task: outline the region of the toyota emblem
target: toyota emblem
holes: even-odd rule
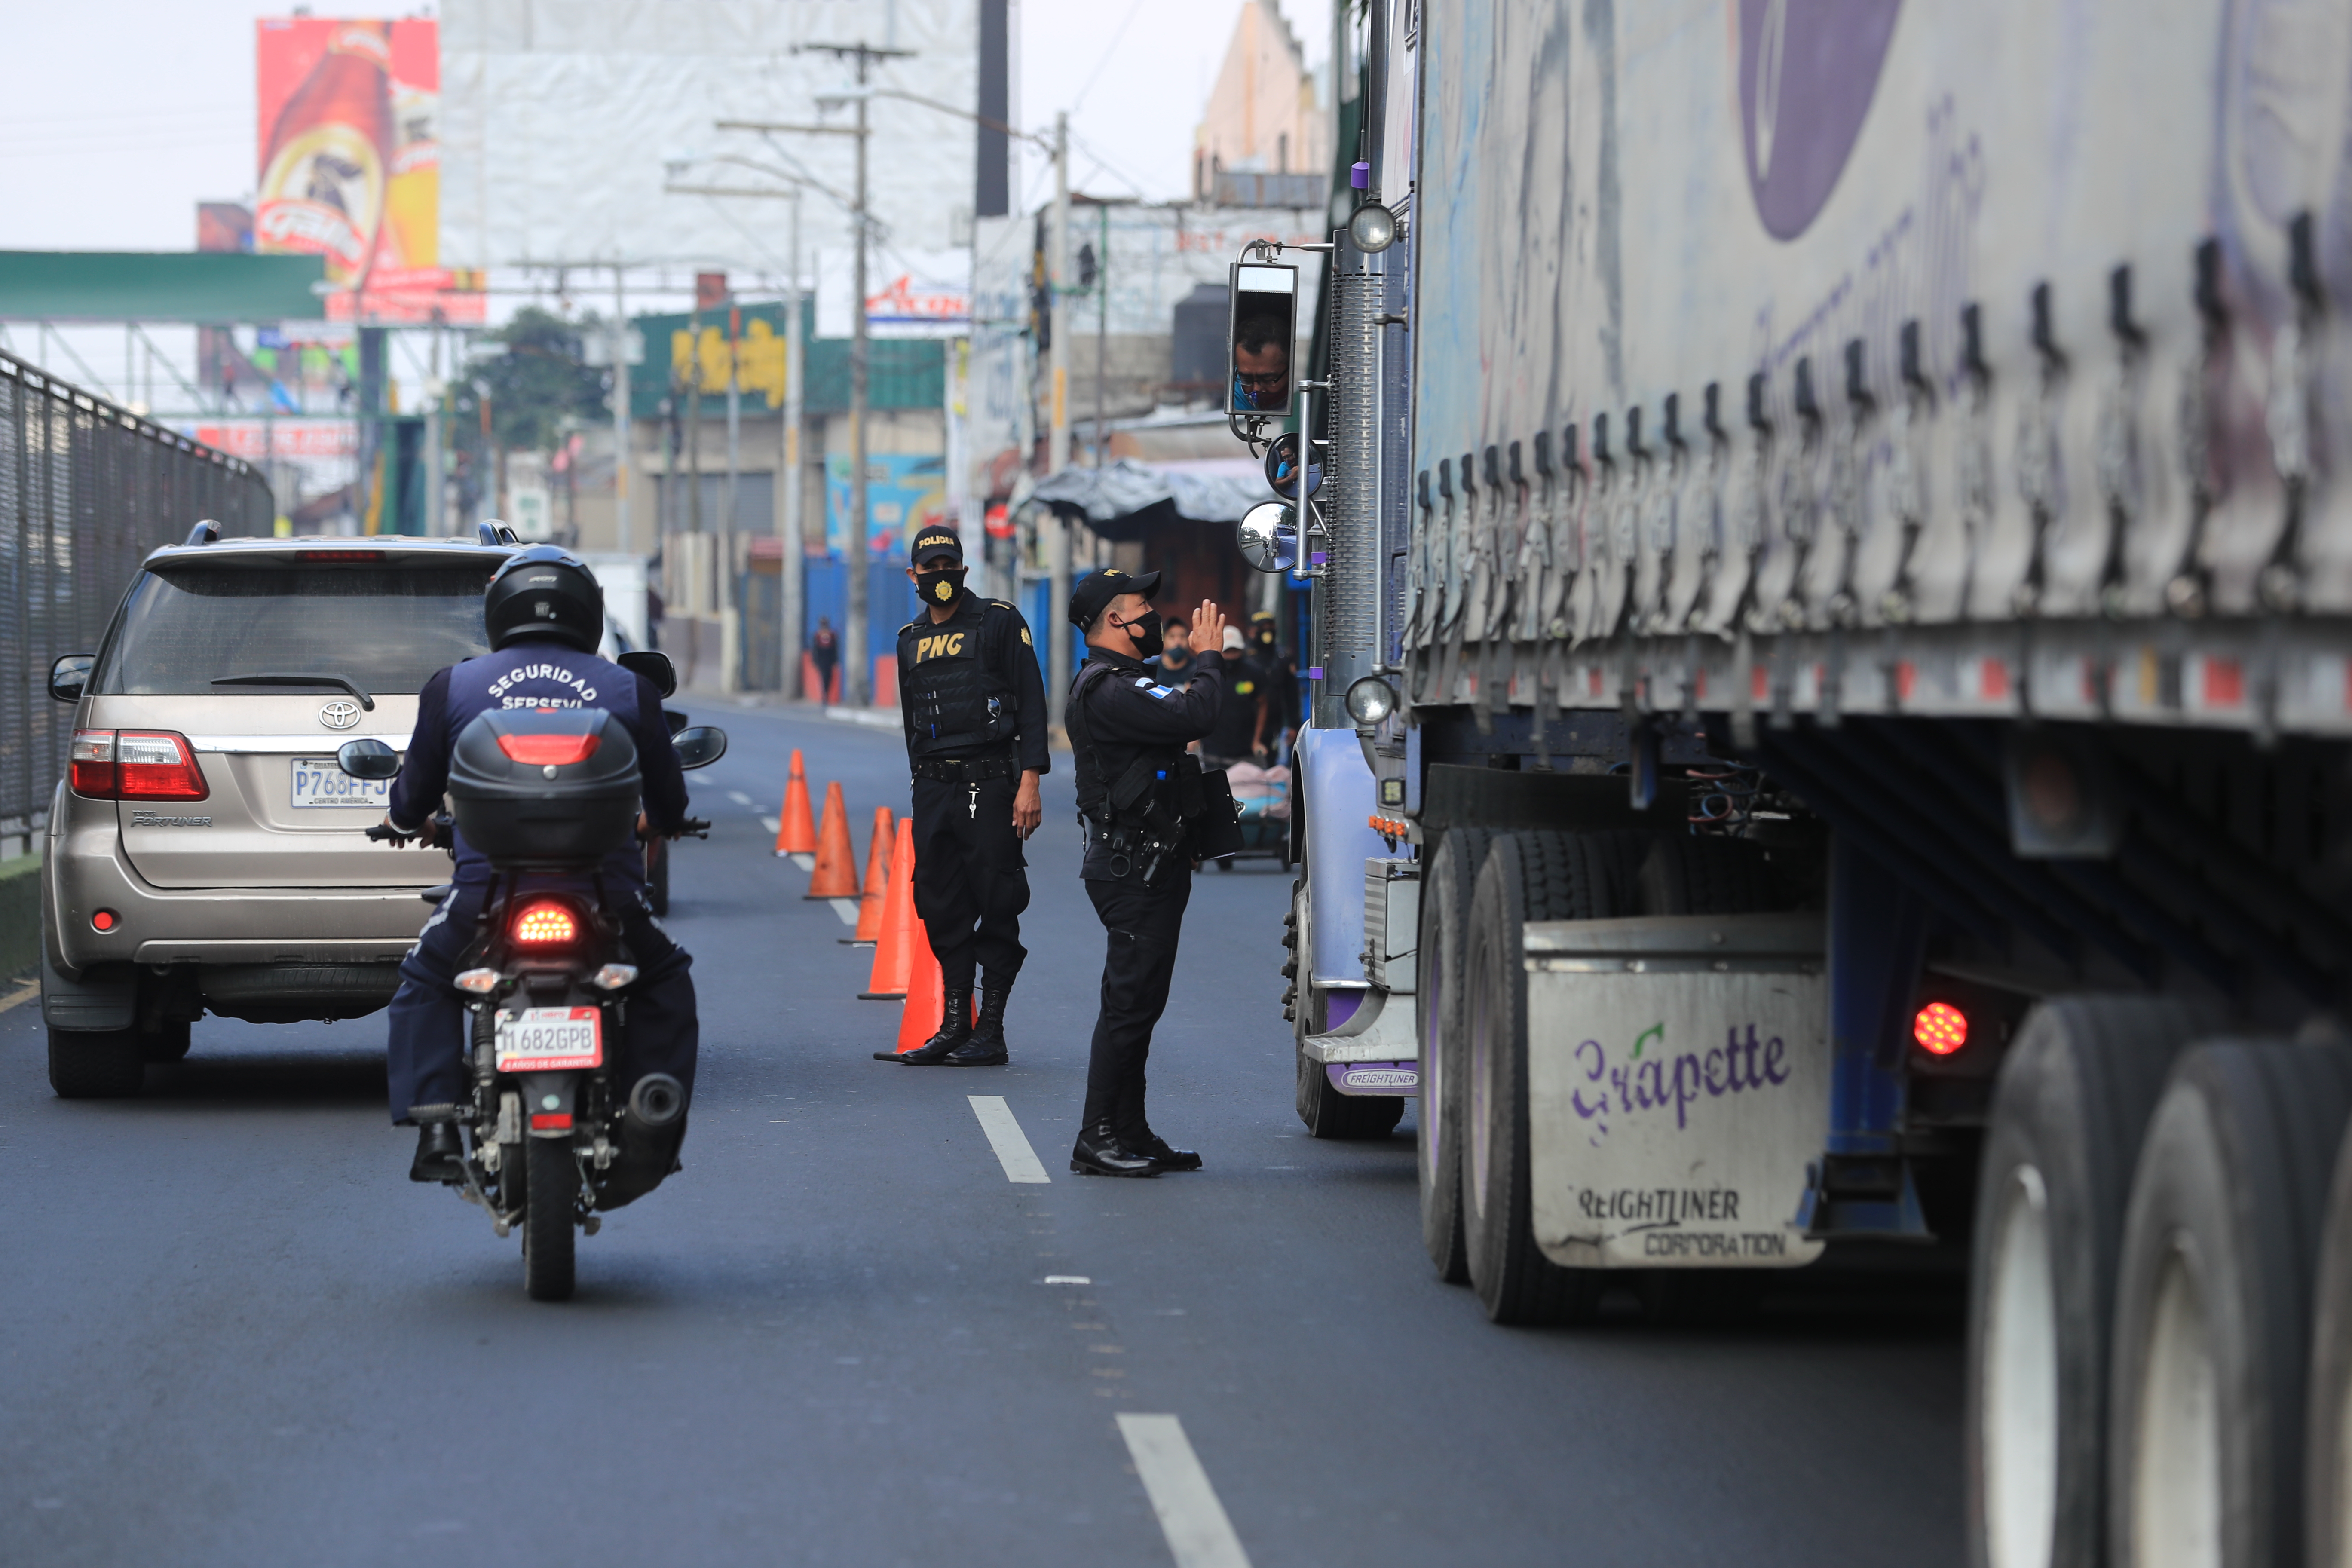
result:
[[[336,730],[347,730],[356,725],[361,717],[362,710],[358,704],[350,700],[337,700],[324,704],[319,713],[320,721],[326,727]]]

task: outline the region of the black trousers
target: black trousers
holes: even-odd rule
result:
[[[1138,874],[1116,880],[1090,879],[1084,884],[1108,934],[1097,1021],[1092,1038],[1083,1125],[1089,1130],[1107,1119],[1123,1142],[1140,1138],[1148,1127],[1145,1114],[1146,1065],[1152,1030],[1166,1005],[1192,883],[1190,864],[1181,861],[1162,870],[1158,886],[1146,887]]]
[[[401,967],[401,984],[388,1009],[388,1089],[392,1119],[401,1123],[413,1105],[455,1103],[465,1100],[471,1081],[466,1061],[468,1029],[463,994],[453,984],[457,963],[473,940],[484,889],[466,887],[456,891],[436,910]],[[614,1048],[615,1079],[625,1091],[648,1072],[667,1072],[692,1092],[698,1047],[698,1022],[690,957],[641,910],[624,919],[622,933],[641,975],[628,994],[623,1037]]]
[[[1008,987],[1021,969],[1026,952],[1019,939],[1019,919],[1031,900],[1022,842],[1012,822],[1018,778],[992,778],[973,784],[943,782],[918,776],[912,780],[912,835],[916,858],[912,889],[916,910],[942,970],[946,995],[968,994],[974,987],[976,970],[983,967],[992,984]]]

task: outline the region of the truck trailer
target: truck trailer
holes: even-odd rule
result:
[[[1288,968],[1300,1116],[1318,1137],[1387,1134],[1416,1096],[1422,1227],[1433,1266],[1506,1325],[1738,1313],[1785,1269],[1956,1255],[1969,1275],[1966,1479],[1972,1561],[1990,1565],[2352,1563],[2352,5],[2315,0],[1370,0],[1354,211],[1320,257],[1327,370],[1300,387],[1315,453],[1242,548],[1312,586],[1311,716],[1296,757]],[[1236,433],[1263,442],[1268,420],[1237,405]]]

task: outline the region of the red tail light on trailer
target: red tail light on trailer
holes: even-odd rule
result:
[[[1913,1032],[1916,1044],[1931,1054],[1939,1057],[1950,1056],[1962,1048],[1969,1038],[1969,1020],[1961,1009],[1946,1001],[1934,1001],[1921,1007],[1915,1016]]]

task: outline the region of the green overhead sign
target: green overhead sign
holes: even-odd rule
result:
[[[235,324],[324,319],[326,303],[314,286],[324,280],[324,258],[314,256],[262,256],[231,252],[105,253],[0,251],[0,319]]]

